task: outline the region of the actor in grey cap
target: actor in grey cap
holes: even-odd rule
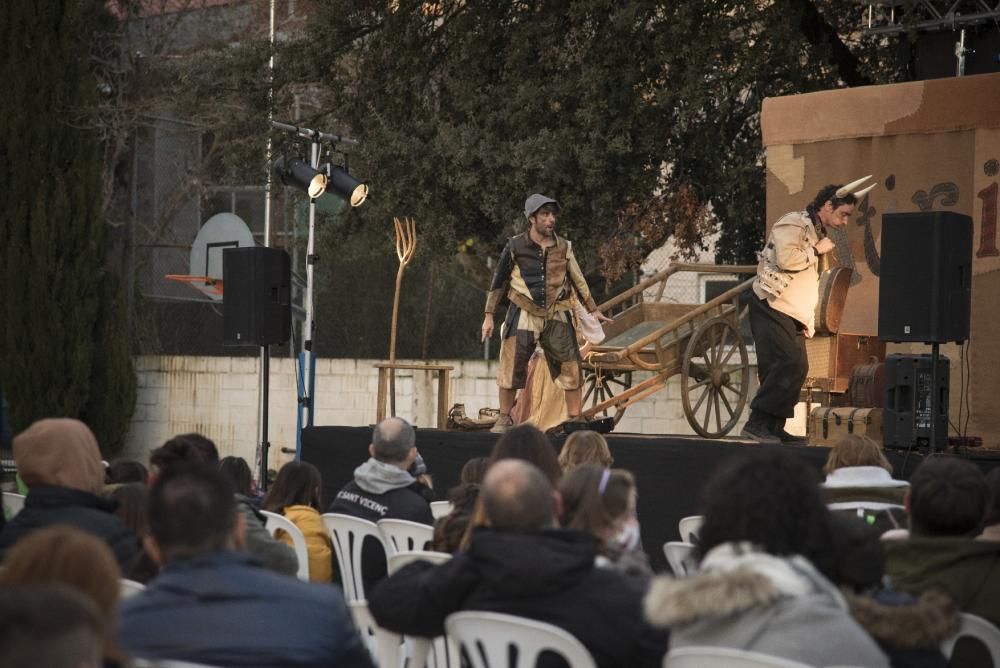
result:
[[[573,320],[574,304],[578,298],[586,310],[602,321],[611,321],[599,312],[573,253],[571,242],[554,234],[554,230],[560,207],[557,201],[540,194],[533,194],[526,199],[524,212],[529,224],[528,231],[510,239],[500,257],[487,299],[481,339],[486,340],[494,331],[493,314],[500,300],[506,295],[510,303],[501,331],[501,343],[497,381],[499,388],[500,416],[493,431],[504,431],[512,425],[510,414],[517,390],[525,386],[528,363],[538,343],[542,346],[551,377],[565,392],[569,420],[577,418],[581,412],[579,352]]]

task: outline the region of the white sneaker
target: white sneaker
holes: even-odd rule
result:
[[[509,414],[505,414],[501,413],[490,431],[494,433],[504,433],[513,426],[513,421]]]

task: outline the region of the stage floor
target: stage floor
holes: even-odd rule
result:
[[[655,436],[611,433],[606,436],[616,467],[628,469],[635,475],[639,492],[638,507],[643,543],[655,570],[665,570],[667,566],[661,547],[668,540],[679,540],[678,521],[684,516],[698,514],[698,500],[703,486],[716,466],[729,456],[747,447],[779,448],[795,453],[817,469],[822,469],[829,448],[808,446],[762,445],[735,438],[712,440],[686,436]],[[302,459],[317,466],[323,475],[323,506],[327,508],[338,490],[351,480],[355,468],[367,459],[372,427],[308,427],[302,433]],[[457,484],[462,466],[473,457],[489,455],[499,435],[486,432],[467,432],[430,429],[417,429],[417,447],[427,464],[438,498],[444,500],[449,489]],[[916,452],[886,451],[895,468],[894,476],[906,480],[924,456]],[[987,452],[970,455],[985,471],[1000,463],[1000,453]],[[564,438],[552,438],[553,446],[558,452]]]

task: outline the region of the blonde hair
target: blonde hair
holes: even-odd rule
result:
[[[851,434],[838,441],[830,450],[823,472],[827,474],[841,468],[863,466],[878,466],[890,472],[894,469],[885,456],[880,445],[869,437],[855,434]]]
[[[580,466],[587,464],[594,464],[604,468],[610,468],[614,461],[606,441],[602,435],[594,431],[589,430],[573,431],[567,438],[560,452],[558,459],[564,473],[568,473]]]

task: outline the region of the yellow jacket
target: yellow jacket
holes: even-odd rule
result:
[[[283,514],[301,530],[305,538],[308,553],[310,581],[328,583],[333,580],[333,559],[332,542],[323,525],[320,513],[312,507],[303,505],[294,505],[285,507]],[[280,531],[275,535],[287,544],[292,545],[291,537],[285,532]]]

